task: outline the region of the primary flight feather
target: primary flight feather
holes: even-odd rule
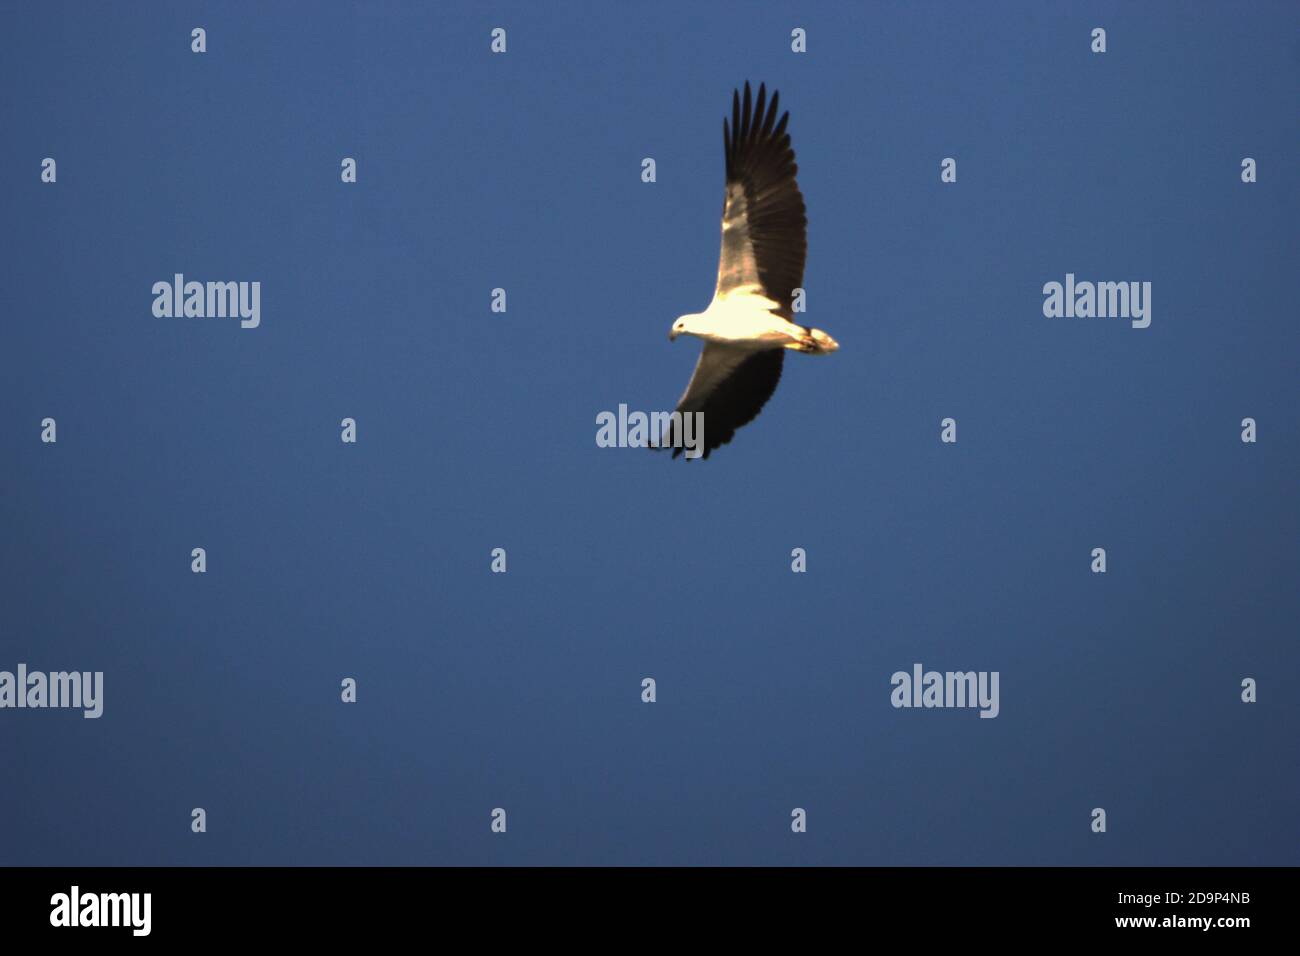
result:
[[[705,312],[682,315],[673,324],[669,338],[690,334],[704,340],[703,350],[676,411],[682,414],[703,412],[704,456],[732,439],[736,430],[754,419],[777,388],[786,349],[816,355],[830,354],[839,344],[825,332],[793,322],[793,292],[801,286],[806,255],[806,219],[804,203],[796,181],[797,166],[787,131],[788,111],[777,122],[778,92],[768,102],[763,84],[754,100],[747,81],[742,95],[734,90],[731,123],[724,119],[726,186],[722,220],[722,238],[716,292]],[[673,447],[674,459],[684,451],[676,415],[660,442],[660,447]]]

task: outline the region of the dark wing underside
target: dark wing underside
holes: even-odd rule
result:
[[[703,434],[702,457],[706,459],[713,450],[731,441],[736,430],[754,419],[774,392],[780,380],[785,349],[750,351],[710,342],[705,345],[686,393],[676,408],[683,414],[703,412]],[[681,438],[674,423],[669,426],[661,442],[661,447],[673,447],[673,459],[682,454]],[[698,429],[693,432],[694,441],[700,441]]]

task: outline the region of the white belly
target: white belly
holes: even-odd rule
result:
[[[703,314],[707,330],[703,336],[709,340],[740,347],[758,349],[781,348],[795,336],[799,328],[777,314],[779,304],[756,292],[735,290],[724,299],[715,298]]]

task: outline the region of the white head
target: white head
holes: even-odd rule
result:
[[[699,325],[702,315],[697,313],[680,315],[671,328],[669,335],[670,342],[680,334],[699,335],[701,330]]]

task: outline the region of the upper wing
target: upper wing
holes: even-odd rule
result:
[[[707,458],[711,451],[731,440],[736,430],[754,419],[774,392],[779,382],[783,365],[784,349],[754,351],[706,341],[691,379],[675,410],[684,413],[703,412],[703,457]],[[675,424],[670,424],[661,441],[661,447],[672,446],[674,459],[683,452]]]
[[[774,91],[769,105],[762,83],[755,103],[751,103],[750,87],[746,81],[742,105],[740,94],[734,91],[731,125],[724,117],[724,141],[726,164],[726,192],[722,223],[722,241],[715,298],[723,299],[739,291],[758,291],[782,306],[783,313],[790,318],[793,292],[802,283],[806,254],[806,218],[804,202],[795,178],[797,167],[787,131],[788,111],[776,122],[779,94]]]

